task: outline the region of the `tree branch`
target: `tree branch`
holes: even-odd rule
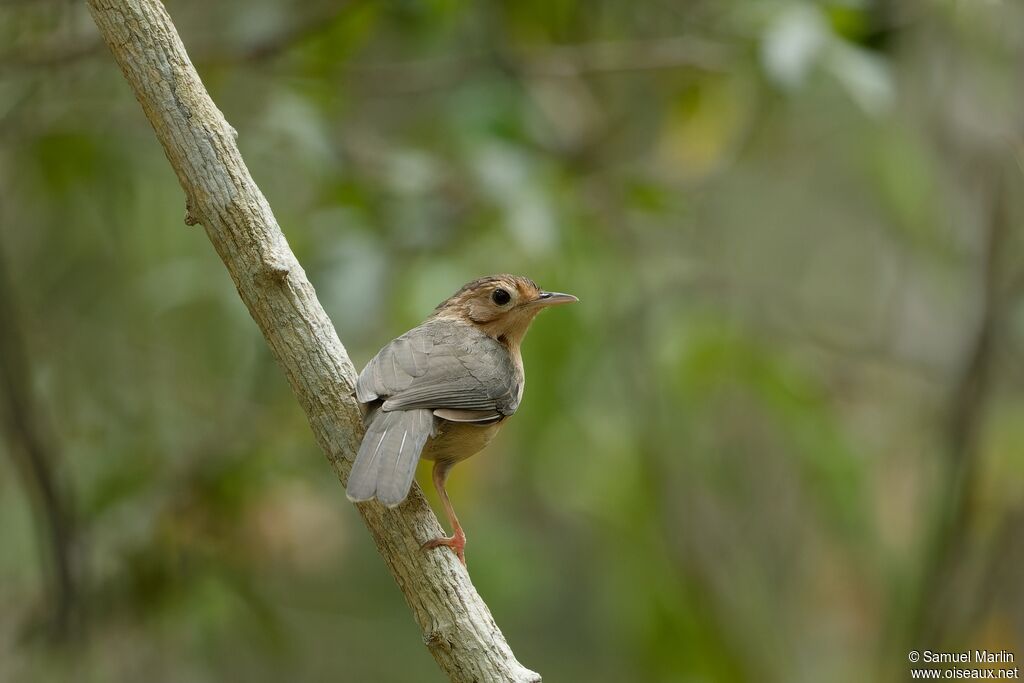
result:
[[[13,288],[7,272],[5,255],[0,248],[0,427],[6,434],[10,444],[10,453],[24,481],[27,496],[32,503],[36,517],[43,574],[49,578],[48,625],[53,636],[59,639],[68,635],[78,600],[75,548],[76,532],[69,488],[64,484],[55,465],[57,458],[32,395],[30,359],[25,339],[21,332]]]
[[[187,214],[202,225],[229,272],[245,305],[258,325],[307,416],[314,435],[343,484],[347,479],[363,430],[359,407],[353,396],[356,372],[303,270],[290,249],[267,202],[249,174],[235,142],[235,133],[206,92],[163,5],[157,0],[87,0],[94,20],[154,129],[186,195]],[[452,682],[505,681],[520,683],[540,681],[540,676],[519,664],[465,570],[452,553],[421,553],[419,543],[440,534],[441,528],[417,485],[405,503],[392,511],[375,502],[357,507],[412,611],[432,655]]]
[[[959,576],[976,540],[971,528],[975,512],[976,481],[981,463],[980,436],[993,382],[997,348],[1004,324],[1006,300],[1002,289],[1004,257],[1012,225],[1009,214],[1006,170],[999,161],[988,161],[992,170],[979,175],[988,181],[991,197],[987,203],[989,214],[984,230],[976,276],[979,280],[979,317],[958,378],[949,399],[945,439],[949,461],[934,523],[933,537],[919,588],[911,632],[918,639],[910,645],[916,647],[918,643],[940,643],[951,633],[950,624],[963,629],[965,597],[972,588]]]
[[[488,69],[500,67],[530,78],[569,79],[592,75],[609,75],[681,69],[703,72],[726,72],[735,54],[728,44],[702,40],[687,35],[669,38],[634,41],[600,42],[558,46],[511,46],[501,51],[467,53],[389,63],[352,63],[345,66],[345,77],[371,94],[398,95],[414,95],[454,86]]]

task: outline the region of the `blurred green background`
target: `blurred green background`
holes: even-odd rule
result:
[[[467,531],[471,574],[520,660],[552,681],[853,681],[906,679],[908,650],[1007,649],[1024,658],[1024,193],[1024,5],[1014,0],[715,0],[630,2],[626,0],[404,1],[169,0],[166,4],[211,94],[239,134],[241,150],[358,367],[468,279],[494,272],[520,272],[583,303],[540,316],[523,347],[529,382],[521,411],[487,451],[455,469],[449,488]],[[311,435],[302,413],[201,229],[183,226],[184,197],[148,124],[80,2],[5,0],[0,5],[0,520],[0,681],[442,681],[392,580]]]

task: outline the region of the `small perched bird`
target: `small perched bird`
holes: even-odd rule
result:
[[[389,343],[364,368],[357,381],[357,399],[367,407],[365,434],[347,484],[347,497],[355,503],[375,499],[390,507],[398,506],[408,495],[420,457],[433,461],[432,479],[453,529],[453,535],[427,541],[421,548],[451,547],[463,563],[466,538],[444,486],[452,466],[482,450],[521,403],[525,379],[520,344],[534,317],[546,307],[579,301],[574,295],[541,291],[529,278],[505,274],[485,277],[469,282],[437,307],[425,322]]]

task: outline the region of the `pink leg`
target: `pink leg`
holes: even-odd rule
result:
[[[441,537],[427,541],[420,546],[424,550],[445,546],[454,550],[459,559],[464,565],[466,564],[464,552],[466,537],[455,513],[445,488],[445,483],[452,464],[451,462],[436,461],[432,470],[432,477],[434,485],[440,497],[453,530],[453,535],[449,537]]]

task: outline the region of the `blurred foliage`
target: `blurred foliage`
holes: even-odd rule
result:
[[[449,489],[470,536],[469,569],[520,659],[552,681],[856,681],[905,678],[907,649],[1007,648],[1024,657],[1024,396],[1021,141],[1024,6],[1012,0],[583,2],[579,0],[326,2],[168,0],[167,6],[212,95],[238,132],[241,150],[358,366],[473,276],[509,270],[580,297],[582,305],[541,316],[525,343],[529,385],[523,407],[492,447],[456,470]],[[437,681],[441,678],[366,533],[313,443],[303,416],[200,228],[184,227],[182,193],[147,123],[79,2],[11,0],[0,5],[0,256],[7,274],[0,337],[24,339],[25,396],[4,385],[8,405],[29,406],[31,429],[6,428],[0,474],[0,680],[107,681]],[[53,561],[43,505],[27,468],[22,433],[38,434],[74,531],[66,539],[75,581],[68,596],[52,595]],[[61,600],[74,617],[58,645],[44,633]]]

